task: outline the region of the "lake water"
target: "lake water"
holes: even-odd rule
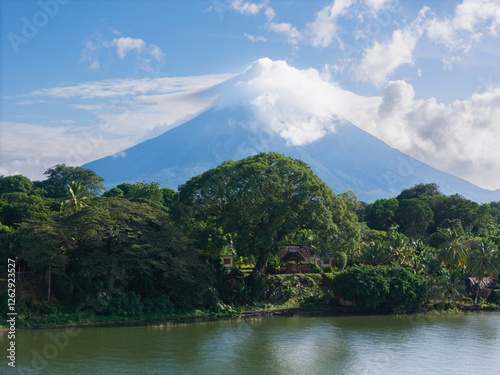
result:
[[[87,328],[68,330],[59,329],[18,331],[16,337],[16,370],[9,369],[6,356],[2,355],[0,374],[46,374],[57,375],[104,374],[108,375],[139,374],[260,374],[454,374],[498,374],[500,370],[500,313],[479,313],[469,315],[410,317],[374,316],[346,317],[314,316],[275,317],[224,320],[168,325]],[[7,352],[7,336],[4,332],[1,337],[2,354]]]

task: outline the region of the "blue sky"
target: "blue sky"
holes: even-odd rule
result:
[[[118,152],[137,143],[162,133],[213,104],[216,94],[204,90],[243,72],[261,58],[268,58],[242,100],[260,104],[272,94],[277,108],[297,107],[303,98],[285,94],[292,89],[315,94],[318,102],[327,97],[323,107],[311,105],[296,119],[289,118],[295,129],[308,110],[307,118],[347,120],[419,160],[490,189],[500,188],[500,152],[496,142],[500,137],[497,120],[500,116],[500,3],[495,0],[425,1],[358,0],[314,1],[246,1],[242,0],[186,1],[92,1],[58,0],[24,1],[6,0],[1,2],[1,55],[0,174],[20,173],[34,179],[41,179],[43,171],[58,163],[77,165]],[[299,138],[320,122],[305,121],[302,129],[289,138],[291,143],[304,143]],[[318,137],[331,129],[318,126]]]

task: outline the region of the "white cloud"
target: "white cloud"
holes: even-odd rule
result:
[[[461,57],[457,56],[452,56],[451,58],[447,59],[443,58],[442,60],[443,66],[443,70],[448,71],[452,71],[453,69],[453,64],[461,61],[462,60]]]
[[[32,179],[44,179],[43,173],[50,167],[62,163],[77,165],[73,160],[74,156],[80,154],[86,157],[104,157],[112,149],[118,150],[122,147],[133,144],[122,139],[110,139],[105,142],[101,141],[100,134],[94,130],[90,129],[76,133],[70,130],[70,128],[61,126],[53,127],[42,126],[38,124],[26,123],[0,122],[0,131],[2,135],[2,147],[0,151],[0,169],[2,173],[8,175],[20,173]]]
[[[90,70],[99,70],[100,68],[100,64],[98,60],[93,60],[89,67]]]
[[[371,82],[377,86],[384,84],[389,76],[395,72],[400,66],[413,63],[413,55],[417,42],[424,32],[422,23],[425,19],[428,8],[425,7],[419,12],[419,16],[409,25],[401,29],[396,29],[392,34],[391,39],[383,43],[375,42],[373,46],[365,49],[361,62],[353,70],[354,77],[360,81],[367,82]]]
[[[107,60],[109,65],[113,60],[111,51],[115,52],[119,59],[123,59],[132,52],[136,52],[138,66],[147,71],[153,70],[150,66],[151,58],[155,61],[157,67],[163,63],[164,55],[159,46],[147,43],[143,40],[138,38],[124,37],[109,39],[105,36],[103,32],[99,31],[88,37],[84,42],[84,48],[82,51],[80,62],[88,62],[90,70],[97,71],[101,69],[103,60]],[[120,32],[112,29],[109,33],[115,35],[120,34]]]
[[[337,31],[336,21],[339,16],[343,16],[354,3],[354,0],[337,0],[326,6],[316,14],[316,18],[313,22],[306,24],[306,33],[310,38],[311,44],[315,47],[326,47],[330,45],[336,35]]]
[[[255,113],[255,126],[267,128],[283,137],[289,144],[296,145],[308,144],[317,140],[329,132],[333,132],[338,123],[337,119],[349,112],[359,113],[359,106],[366,107],[366,102],[372,99],[363,98],[345,91],[323,79],[316,69],[299,70],[289,66],[283,61],[273,61],[265,58],[259,60],[239,78],[233,88],[222,94],[216,102],[217,106],[222,108],[243,105],[249,106]]]
[[[158,135],[183,122],[211,105],[216,95],[211,88],[233,76],[228,74],[206,76],[146,79],[140,80],[122,79],[88,82],[77,85],[37,90],[25,96],[31,97],[58,98],[60,105],[67,103],[68,107],[89,112],[95,118],[94,122],[85,121],[86,125],[74,120],[59,120],[57,126],[50,126],[40,123],[26,123],[8,122],[0,123],[1,142],[0,153],[0,170],[4,175],[19,172],[33,179],[43,179],[43,171],[56,164],[80,165],[96,159],[117,153],[126,148]],[[26,104],[36,104],[39,100],[34,100]],[[72,118],[80,118],[79,113]]]
[[[497,123],[500,116],[500,88],[492,86],[466,100],[458,100],[448,104],[439,103],[435,98],[417,99],[413,87],[405,81],[392,81],[385,86],[382,96],[367,97],[350,92],[327,80],[315,69],[300,70],[289,66],[286,62],[261,59],[241,75],[227,80],[230,76],[171,78],[140,92],[141,80],[123,80],[85,83],[78,86],[39,90],[32,95],[72,99],[70,105],[79,105],[81,109],[91,111],[98,121],[93,125],[83,126],[78,123],[65,123],[61,122],[62,126],[48,127],[36,124],[2,123],[1,171],[21,171],[31,177],[25,170],[42,172],[56,163],[81,164],[102,156],[117,153],[127,147],[168,130],[211,105],[216,94],[220,95],[215,103],[218,108],[243,105],[254,112],[254,122],[250,125],[277,133],[293,146],[311,143],[332,132],[345,120],[423,162],[487,188],[500,188],[500,128]],[[227,79],[223,85],[207,90],[202,86],[211,87]],[[99,99],[99,103],[87,103],[85,98]],[[130,98],[132,91],[137,93]]]
[[[366,97],[349,92],[326,80],[315,69],[299,70],[289,66],[286,62],[261,59],[236,80],[234,87],[225,92],[216,102],[219,107],[246,105],[254,111],[255,119],[253,126],[267,129],[280,135],[291,145],[301,145],[311,143],[332,132],[344,121],[350,122],[382,140],[393,147],[439,169],[466,179],[480,186],[493,189],[500,187],[500,149],[497,144],[500,137],[500,128],[497,124],[500,113],[500,88],[491,88],[485,92],[473,95],[471,99],[459,101],[446,105],[433,98],[417,100],[412,86],[404,81],[392,81],[387,84],[381,97]]]
[[[196,91],[215,85],[234,75],[231,74],[218,74],[214,75],[183,77],[150,78],[136,79],[111,79],[100,81],[93,81],[85,82],[76,85],[56,87],[36,90],[24,96],[67,98],[72,98],[77,97],[86,99],[127,97],[144,94],[165,94],[177,92]]]
[[[366,6],[373,10],[373,11],[377,12],[383,9],[385,9],[394,4],[394,0],[363,0]]]
[[[113,39],[113,43],[116,45],[117,51],[118,56],[122,59],[132,50],[138,50],[139,52],[145,48],[146,43],[141,39],[126,37],[117,38]]]
[[[301,33],[296,27],[289,23],[276,23],[272,22],[268,24],[268,29],[271,31],[287,36],[290,44],[295,45],[299,42],[298,41],[302,39],[302,35]]]
[[[267,42],[267,40],[266,38],[261,36],[256,36],[258,37],[248,34],[245,33],[244,35],[251,41],[254,42]]]
[[[377,115],[371,121],[355,124],[381,139],[393,147],[437,168],[459,176],[487,188],[500,188],[500,151],[496,142],[500,137],[500,128],[496,125],[500,114],[500,89],[493,89],[480,94],[474,94],[470,100],[457,100],[448,105],[437,102],[434,98],[423,100],[415,100],[412,86],[402,80],[389,83],[385,89]]]
[[[457,5],[453,16],[440,18],[435,16],[427,22],[426,29],[428,37],[432,40],[442,44],[452,50],[457,50],[467,52],[476,43],[486,35],[498,36],[500,29],[500,3],[496,0],[464,0],[462,3]]]
[[[276,15],[274,9],[268,6],[265,9],[265,14],[268,21],[272,20]]]
[[[251,2],[240,0],[233,0],[230,2],[230,6],[239,13],[244,14],[254,15],[258,14],[261,10],[267,3],[267,1],[262,1],[262,2],[258,4]]]
[[[395,70],[402,65],[409,64],[413,62],[412,56],[418,37],[415,33],[408,29],[401,30],[399,29],[393,32],[391,40],[385,43],[379,43],[375,42],[373,46],[365,51],[361,62],[353,71],[355,78],[360,81],[367,82],[371,82],[378,86],[382,85]]]

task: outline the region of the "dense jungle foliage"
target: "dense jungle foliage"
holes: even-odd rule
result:
[[[207,313],[230,314],[249,309],[290,306],[338,305],[339,298],[355,302],[355,310],[417,311],[427,304],[458,301],[464,303],[481,302],[480,287],[473,294],[465,290],[466,278],[497,278],[500,271],[499,232],[500,201],[481,205],[457,195],[444,196],[435,184],[422,184],[403,191],[396,197],[369,203],[359,202],[353,192],[336,194],[312,172],[306,163],[274,153],[263,153],[238,161],[229,161],[190,180],[176,190],[161,188],[156,182],[123,183],[105,192],[102,178],[83,168],[58,165],[46,171],[47,180],[33,181],[21,175],[0,177],[0,277],[5,283],[8,258],[16,261],[16,303],[22,321],[27,325],[83,320],[79,317],[139,318],[172,316],[201,310]],[[309,275],[269,275],[280,269],[278,254],[286,244],[305,244],[320,257],[334,257],[334,264],[323,269],[311,264]],[[227,271],[220,260],[223,254],[234,254],[237,267]],[[498,285],[493,282],[489,302],[498,302]],[[7,298],[2,298],[5,313]]]

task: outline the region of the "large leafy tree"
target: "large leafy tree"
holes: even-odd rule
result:
[[[394,218],[399,205],[398,201],[395,197],[390,199],[380,199],[371,204],[368,205],[365,212],[365,216],[367,221],[368,226],[372,229],[384,231],[388,231],[394,223]]]
[[[163,204],[164,195],[162,189],[160,189],[158,182],[144,182],[137,182],[132,184],[128,183],[123,183],[112,189],[108,192],[104,193],[103,196],[112,197],[122,197],[134,200],[144,199],[148,201],[160,204]]]
[[[430,183],[428,184],[418,184],[411,188],[403,190],[397,197],[397,200],[400,201],[407,199],[412,199],[416,198],[425,200],[429,198],[442,195],[436,183]]]
[[[28,178],[24,176],[20,175],[16,175],[12,176],[0,176],[0,196],[4,193],[13,193],[17,192],[24,193],[29,193],[33,189],[33,185],[32,181]]]
[[[401,200],[395,214],[395,219],[399,226],[401,232],[410,237],[424,238],[427,234],[427,229],[432,222],[433,218],[433,212],[426,202],[417,198],[413,198],[409,199],[405,199]]]
[[[29,196],[23,193],[16,192],[14,193],[4,193],[0,202],[0,220],[4,225],[13,226],[18,226],[20,223],[35,220],[41,220],[47,217],[50,210],[49,206],[45,204],[44,200],[41,197],[34,195]]]
[[[210,230],[208,238],[215,242],[230,235],[239,256],[252,257],[256,260],[256,270],[262,273],[270,256],[276,254],[287,238],[301,230],[316,230],[319,247],[326,251],[343,249],[350,239],[346,237],[340,228],[348,221],[352,221],[353,217],[348,215],[344,202],[332,192],[330,188],[313,173],[308,165],[303,162],[275,153],[262,153],[236,162],[230,161],[193,178],[179,188],[179,201],[176,215],[198,228]],[[208,241],[200,244],[206,248]]]
[[[37,187],[40,187],[46,190],[48,196],[52,198],[61,198],[66,196],[67,189],[67,185],[77,181],[90,197],[97,196],[102,193],[105,189],[103,185],[104,179],[91,170],[79,167],[66,166],[65,164],[59,164],[49,169],[43,174],[47,176],[47,180],[37,183]]]

